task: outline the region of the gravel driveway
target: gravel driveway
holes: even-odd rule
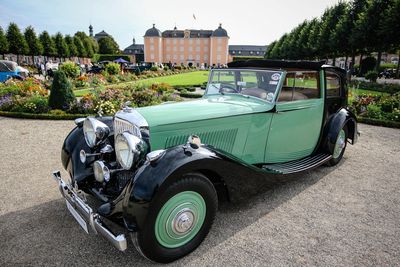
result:
[[[362,135],[357,146],[348,146],[344,159],[340,165],[334,168],[321,167],[313,171],[294,176],[294,180],[277,185],[240,206],[222,205],[212,230],[202,245],[190,255],[172,264],[190,266],[217,265],[241,266],[248,265],[257,266],[308,265],[331,266],[343,265],[350,266],[400,266],[400,130],[364,125],[360,124]],[[65,137],[74,125],[72,121],[41,121],[0,118],[0,266],[59,265],[143,266],[153,264],[138,255],[129,242],[127,253],[119,252],[101,237],[86,235],[70,215],[50,174],[53,169],[61,169],[60,148]]]

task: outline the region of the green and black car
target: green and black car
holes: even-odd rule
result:
[[[358,134],[356,118],[347,108],[346,74],[344,70],[318,62],[257,60],[230,63],[226,69],[212,69],[205,94],[201,99],[133,109],[127,105],[113,117],[91,117],[76,120],[77,125],[66,138],[62,150],[62,162],[71,177],[68,182],[62,179],[59,172],[54,172],[54,177],[71,213],[85,231],[102,235],[123,252],[127,247],[127,234],[131,237],[133,244],[142,255],[156,262],[171,262],[191,252],[200,244],[210,230],[220,201],[245,201],[257,188],[259,182],[275,182],[288,174],[305,171],[323,164],[333,166],[342,159],[347,143],[356,144]]]

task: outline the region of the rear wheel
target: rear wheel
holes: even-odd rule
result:
[[[217,194],[213,185],[207,178],[200,174],[190,174],[170,185],[166,190],[158,193],[150,207],[149,215],[143,229],[136,234],[135,244],[140,252],[146,257],[151,260],[164,263],[173,261],[189,253],[199,246],[209,231],[213,222],[216,212],[218,203]]]
[[[338,135],[336,140],[332,157],[329,161],[328,164],[329,166],[333,166],[339,163],[342,158],[346,148],[347,144],[347,128],[345,125],[340,131]]]

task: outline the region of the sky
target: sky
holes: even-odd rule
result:
[[[267,45],[295,27],[304,20],[320,16],[326,8],[335,4],[339,0],[255,0],[237,1],[215,0],[150,0],[98,0],[94,1],[82,0],[37,0],[33,1],[25,0],[0,0],[0,26],[5,30],[10,22],[15,22],[22,29],[30,25],[34,27],[37,33],[47,30],[51,35],[59,32],[72,35],[77,31],[84,31],[88,33],[89,24],[93,25],[95,34],[103,30],[112,35],[122,49],[132,44],[132,38],[135,37],[137,43],[143,43],[143,34],[154,22],[161,31],[173,29],[175,25],[180,29],[196,29],[215,30],[221,22],[222,27],[226,29],[230,38],[229,45]]]

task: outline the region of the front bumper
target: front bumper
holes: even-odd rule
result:
[[[59,189],[62,195],[70,205],[91,228],[95,234],[99,234],[103,236],[115,246],[119,250],[124,252],[127,248],[127,241],[124,234],[115,235],[110,229],[106,227],[102,221],[101,216],[93,211],[91,207],[85,203],[85,201],[79,196],[79,192],[70,184],[64,182],[59,171],[53,171],[53,177],[59,185]]]

